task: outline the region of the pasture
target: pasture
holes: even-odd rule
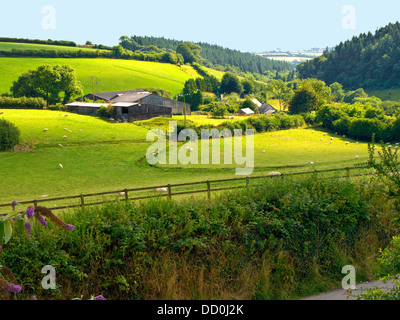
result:
[[[235,164],[223,164],[223,141],[221,141],[221,164],[201,164],[149,165],[146,160],[147,149],[155,142],[146,142],[147,128],[133,124],[123,124],[111,123],[99,118],[74,114],[56,111],[34,110],[4,110],[2,117],[14,123],[20,128],[24,149],[20,152],[6,152],[0,153],[1,178],[0,183],[0,203],[15,199],[19,201],[37,199],[44,195],[51,197],[74,195],[92,192],[100,192],[130,188],[231,178],[235,178]],[[322,130],[306,128],[265,133],[255,135],[254,159],[255,165],[253,175],[263,175],[275,170],[284,173],[347,167],[368,159],[367,145],[333,135],[334,143],[330,144],[330,134],[325,136]],[[194,121],[200,121],[198,116],[194,116]],[[61,163],[64,169],[58,168]]]
[[[44,44],[24,43],[2,42],[0,42],[0,50],[6,51],[19,50],[46,50],[67,51],[80,51],[78,50],[86,51],[93,51],[93,50],[97,51],[99,49],[94,49],[86,47],[74,47],[66,46],[48,45]],[[106,52],[110,50],[108,50],[99,50],[102,52]]]
[[[111,59],[92,59],[76,58],[72,59],[64,58],[0,58],[0,72],[2,75],[0,79],[0,93],[8,92],[12,85],[22,73],[35,69],[41,65],[50,64],[50,65],[65,64],[69,65],[76,70],[77,78],[82,83],[84,90],[84,95],[92,92],[92,77],[97,77],[97,86],[95,86],[95,91],[100,92],[127,90],[132,90],[137,88],[160,87],[170,92],[174,95],[180,93],[186,81],[191,78],[200,76],[191,66],[178,66],[169,64],[143,61]]]

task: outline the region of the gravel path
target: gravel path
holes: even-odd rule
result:
[[[341,289],[337,289],[327,293],[322,294],[301,299],[302,300],[356,300],[356,298],[354,297],[348,297],[347,293],[345,290]],[[378,281],[374,282],[370,282],[372,283],[367,282],[365,283],[359,284],[356,286],[357,290],[353,290],[353,294],[357,294],[357,291],[359,294],[361,289],[367,289],[375,287],[377,287],[381,289],[389,289],[393,287],[393,283],[389,282],[385,284],[385,283]]]

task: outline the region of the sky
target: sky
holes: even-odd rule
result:
[[[376,29],[400,20],[400,1],[396,0],[285,0],[241,0],[203,0],[199,1],[179,0],[152,0],[148,1],[126,0],[98,1],[90,0],[0,0],[0,37],[8,37],[63,40],[70,40],[82,45],[88,40],[94,43],[112,46],[117,45],[121,35],[158,36],[172,39],[215,44],[245,52],[257,52],[277,50],[290,51],[332,47],[361,33],[370,31],[374,33]]]

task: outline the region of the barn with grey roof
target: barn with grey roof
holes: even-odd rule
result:
[[[116,119],[129,122],[151,119],[151,118],[163,116],[170,117],[174,114],[184,114],[185,103],[159,96],[150,92],[139,89],[135,90],[108,92],[104,92],[89,94],[79,99],[75,102],[67,105],[69,111],[81,114],[92,115],[97,115],[100,107],[111,105],[114,107]],[[191,108],[190,104],[186,104],[186,114],[191,114]],[[93,103],[83,102],[86,100],[93,100]],[[95,103],[100,100],[106,102]]]

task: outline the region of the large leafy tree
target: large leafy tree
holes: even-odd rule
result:
[[[31,70],[21,75],[13,84],[10,90],[14,97],[41,97],[46,100],[47,104],[66,103],[70,101],[72,97],[82,95],[83,92],[81,83],[76,78],[75,70],[71,67],[67,65],[57,65],[53,66],[49,65],[38,66],[37,70]]]
[[[275,98],[279,100],[280,108],[281,112],[283,106],[287,105],[290,99],[293,95],[293,89],[292,89],[285,84],[282,80],[274,80],[267,84],[267,85],[264,90],[266,91],[268,97]]]
[[[243,87],[241,82],[239,78],[231,72],[228,72],[223,75],[220,88],[220,92],[225,94],[229,94],[235,92],[239,94],[243,91]]]

